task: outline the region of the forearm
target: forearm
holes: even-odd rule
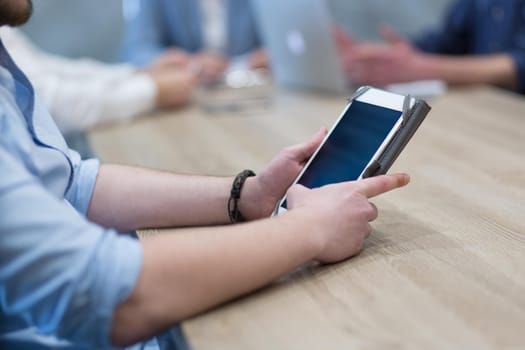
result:
[[[227,203],[233,178],[222,178],[176,175],[170,173],[117,165],[104,165],[101,166],[88,212],[88,218],[106,227],[112,227],[122,231],[126,231],[149,227],[175,227],[201,225],[223,224],[228,222]]]
[[[510,56],[505,54],[498,54],[484,57],[464,56],[423,55],[417,68],[420,72],[420,78],[427,79],[437,79],[445,81],[451,85],[480,84],[490,84],[500,86],[505,88],[514,89],[518,88],[518,74],[514,62]]]
[[[118,345],[130,344],[140,339],[145,339],[177,322],[230,299],[258,288],[266,284],[315,257],[321,249],[322,241],[315,234],[315,226],[308,223],[309,218],[297,211],[272,219],[268,219],[233,227],[190,229],[157,236],[143,241],[144,263],[140,278],[130,298],[117,308],[113,324],[112,341]]]

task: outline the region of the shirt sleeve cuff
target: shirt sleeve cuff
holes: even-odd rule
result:
[[[157,86],[151,77],[146,73],[133,73],[125,82],[116,86],[111,96],[111,103],[107,103],[106,109],[104,115],[108,116],[105,121],[114,120],[125,120],[150,111],[154,109],[156,105],[157,92]]]
[[[110,336],[116,309],[118,305],[130,297],[137,283],[142,268],[143,260],[143,254],[141,244],[137,239],[119,236],[117,238],[118,242],[111,247],[107,245],[107,251],[99,253],[102,256],[111,256],[114,264],[111,273],[104,274],[104,278],[97,281],[100,283],[96,289],[100,292],[99,298],[93,300],[99,300],[103,306],[97,309],[106,313],[96,318],[108,323],[99,329],[107,331],[100,334],[101,338],[100,343],[109,346],[111,342]],[[110,291],[104,287],[111,285],[116,287]],[[118,279],[119,283],[115,283]]]
[[[152,110],[155,106],[155,101],[158,93],[156,84],[150,76],[146,73],[136,73],[130,80],[126,85],[138,96],[132,96],[132,98],[137,99],[135,108],[142,113]]]
[[[63,319],[68,321],[61,329],[61,335],[67,335],[67,339],[82,344],[106,348],[111,347],[111,334],[115,313],[118,305],[130,297],[138,281],[143,263],[143,253],[141,243],[136,239],[122,236],[110,231],[106,231],[88,262],[86,269],[76,286],[76,297],[72,299],[68,308],[68,312]]]
[[[513,60],[514,61],[517,75],[518,83],[518,91],[521,93],[525,93],[525,54],[521,51],[512,51],[514,52],[510,52],[510,55]]]
[[[84,215],[86,215],[89,207],[95,186],[100,166],[100,163],[98,159],[92,159],[80,161],[80,157],[75,151],[74,155],[78,160],[78,166],[75,167],[75,183],[66,194],[66,198],[75,208],[79,212]]]

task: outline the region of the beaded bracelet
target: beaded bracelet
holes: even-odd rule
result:
[[[236,223],[244,221],[244,219],[238,207],[238,201],[239,201],[243,185],[248,177],[251,177],[256,175],[253,171],[249,170],[244,170],[237,175],[234,180],[231,188],[230,197],[228,201],[228,212],[231,223]]]

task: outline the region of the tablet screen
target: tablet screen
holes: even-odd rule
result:
[[[401,115],[401,111],[394,110],[358,101],[353,101],[331,134],[301,177],[298,183],[310,188],[315,188],[328,184],[358,179],[363,171],[396,123]]]

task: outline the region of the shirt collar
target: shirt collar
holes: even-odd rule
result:
[[[17,105],[27,121],[30,128],[33,128],[32,121],[32,116],[34,109],[34,90],[32,85],[24,73],[19,68],[13,60],[6,49],[1,39],[0,40],[0,65],[7,69],[14,79],[15,86],[15,90],[14,92]]]

